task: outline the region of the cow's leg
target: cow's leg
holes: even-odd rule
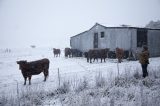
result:
[[[45,70],[44,73],[44,81],[46,81],[47,76]]]
[[[48,74],[48,70],[44,70],[43,74],[44,72],[44,81],[46,81]]]
[[[89,58],[87,56],[87,62],[89,62]]]
[[[121,58],[118,58],[118,62],[121,63]]]
[[[24,85],[26,85],[26,83],[27,77],[24,77]]]
[[[90,63],[92,63],[92,58],[88,58],[90,59]]]
[[[29,85],[31,85],[31,76],[29,76]]]
[[[98,58],[96,58],[96,59],[98,63]]]
[[[96,58],[94,56],[93,61],[94,63]]]
[[[102,59],[104,58],[101,58],[101,62],[102,64]]]
[[[44,81],[46,81],[47,76],[45,76]]]

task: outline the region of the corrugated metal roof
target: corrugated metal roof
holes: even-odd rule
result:
[[[149,28],[135,27],[126,26],[116,27],[107,27],[98,23],[95,24],[95,25],[88,30],[80,33],[71,37],[71,38],[74,37],[78,36],[89,31],[93,28],[98,25],[104,27],[106,29],[140,29],[153,30],[159,30],[160,32],[160,29],[156,28],[158,29],[153,28]]]

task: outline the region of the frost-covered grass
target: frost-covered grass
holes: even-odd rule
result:
[[[133,75],[130,77],[126,76],[123,75],[115,78],[115,80],[111,80],[108,82],[104,81],[105,78],[100,75],[96,75],[95,80],[96,81],[95,85],[91,87],[91,86],[78,92],[74,91],[71,91],[65,94],[61,95],[57,98],[56,99],[62,102],[59,102],[64,106],[159,106],[160,104],[160,76],[156,76],[156,78],[151,74],[150,76],[144,79],[140,77],[137,78],[137,76]],[[99,77],[102,79],[97,81],[97,76],[101,76]],[[151,73],[156,73],[160,71],[158,70],[154,71]],[[83,86],[83,82],[82,85],[80,86]]]
[[[150,76],[144,79],[140,76],[142,75],[137,75],[137,70],[133,75],[129,75],[130,77],[123,75],[117,76],[115,79],[106,81],[104,75],[103,77],[101,73],[97,73],[95,76],[95,85],[89,85],[89,81],[84,78],[77,82],[78,83],[76,87],[75,86],[71,81],[67,81],[63,82],[60,86],[54,89],[50,89],[46,91],[43,86],[39,85],[33,86],[27,86],[20,89],[19,88],[19,93],[18,95],[6,94],[2,94],[0,97],[0,105],[17,105],[19,104],[23,106],[24,105],[53,105],[74,106],[136,106],[159,106],[160,104],[160,74],[155,76],[156,75],[154,74],[159,72],[159,70],[152,70]],[[19,98],[18,97],[19,94]]]

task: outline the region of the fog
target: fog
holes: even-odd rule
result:
[[[30,47],[30,45],[35,45],[38,47],[49,47],[62,48],[70,46],[70,37],[80,33],[89,29],[96,23],[99,23],[106,26],[119,26],[123,24],[129,25],[137,27],[142,27],[146,25],[149,21],[154,20],[152,21],[160,20],[160,0],[101,0],[0,0],[0,48],[21,48]]]

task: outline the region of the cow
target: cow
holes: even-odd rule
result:
[[[114,51],[109,51],[108,54],[108,58],[115,59],[116,59],[116,52]]]
[[[108,53],[109,49],[107,48],[105,49],[91,49],[87,52],[85,52],[85,57],[87,57],[87,62],[91,61],[89,62],[92,63],[92,58],[93,60],[94,58],[93,63],[96,59],[98,62],[98,58],[102,59],[101,60],[101,64],[103,59],[105,63],[105,59],[108,57]]]
[[[82,52],[80,50],[76,49],[71,49],[71,53],[72,57],[82,57]]]
[[[71,57],[72,53],[70,48],[65,48],[64,53],[65,51],[65,57]]]
[[[26,81],[28,77],[29,81],[29,85],[31,85],[31,79],[32,75],[37,75],[41,73],[42,71],[44,75],[44,81],[46,81],[47,76],[48,78],[49,73],[48,69],[49,71],[49,60],[46,58],[45,58],[40,60],[29,62],[28,62],[25,60],[17,61],[18,66],[19,64],[19,69],[20,69],[24,78],[24,85],[26,85]]]
[[[60,49],[57,49],[53,48],[54,58],[55,56],[58,57],[59,55],[59,58],[61,53]]]
[[[124,56],[124,50],[121,48],[116,48],[116,56],[118,60],[119,63],[121,63]]]

